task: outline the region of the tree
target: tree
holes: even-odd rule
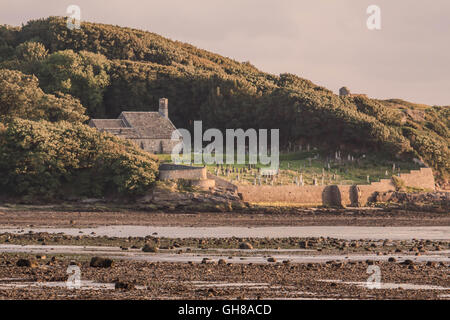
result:
[[[60,92],[69,94],[80,99],[81,103],[87,107],[89,116],[99,117],[104,115],[103,94],[110,81],[108,73],[110,63],[104,56],[84,51],[76,53],[71,50],[65,50],[51,54],[42,63],[37,73],[44,91],[50,93]]]
[[[57,93],[56,95],[46,94],[40,89],[38,79],[34,76],[26,75],[18,71],[0,69],[0,119],[7,121],[13,118],[20,118],[36,120],[43,119],[53,121],[59,121],[64,120],[76,122],[82,122],[88,120],[84,114],[85,109],[78,100],[68,95]]]

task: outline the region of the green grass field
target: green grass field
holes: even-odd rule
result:
[[[414,169],[420,168],[416,163],[397,160],[389,160],[381,159],[375,156],[363,156],[349,160],[347,155],[343,156],[339,159],[322,156],[319,151],[287,153],[280,154],[280,159],[279,174],[272,179],[271,177],[261,177],[260,169],[267,167],[260,164],[255,164],[250,167],[248,163],[248,156],[245,164],[227,165],[206,165],[209,173],[215,174],[227,180],[244,184],[253,184],[260,181],[262,185],[268,184],[275,185],[301,184],[300,180],[303,179],[304,185],[313,185],[315,178],[317,184],[321,185],[344,184],[342,185],[361,184],[366,184],[378,181],[384,178],[388,178],[399,173],[407,173]],[[171,155],[157,155],[161,162],[171,162]],[[227,167],[231,172],[227,174]],[[197,164],[197,166],[202,166],[202,164]],[[191,159],[195,157],[192,154]]]

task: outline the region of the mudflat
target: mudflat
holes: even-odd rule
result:
[[[446,299],[450,299],[449,261],[450,241],[450,219],[448,213],[441,213],[361,208],[357,209],[298,209],[287,212],[179,213],[132,211],[61,211],[49,209],[15,210],[0,207],[0,299]],[[70,271],[78,268],[80,281],[75,289],[70,281]]]
[[[0,208],[0,226],[20,226],[25,227],[30,225],[37,226],[69,227],[73,226],[82,227],[90,227],[108,225],[172,226],[192,226],[203,227],[226,226],[243,226],[247,227],[266,226],[450,226],[450,215],[446,213],[420,212],[395,209],[396,210],[372,209],[292,209],[282,213],[274,212],[216,212],[186,213],[180,212],[176,213],[133,211],[109,211],[103,212],[81,211],[58,211],[37,209],[29,210],[11,210],[7,208]]]

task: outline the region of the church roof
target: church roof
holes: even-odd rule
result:
[[[122,128],[126,127],[126,126],[122,119],[92,119],[91,122],[93,125],[93,127],[95,127],[99,129],[116,128]]]
[[[136,138],[145,139],[171,139],[173,131],[176,131],[176,128],[170,120],[162,115],[158,112],[132,112],[126,111],[121,113],[118,119],[92,119],[90,122],[90,126],[94,127],[102,131],[106,131],[124,138],[138,139]]]

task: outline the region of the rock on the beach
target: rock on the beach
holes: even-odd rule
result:
[[[19,259],[16,264],[19,267],[27,267],[34,268],[38,267],[38,265],[36,261],[28,259]]]
[[[243,242],[239,244],[239,249],[249,249],[249,250],[253,249],[253,246],[248,242]]]
[[[303,249],[309,248],[308,247],[309,245],[308,241],[300,241],[299,243],[299,247]]]
[[[201,263],[204,264],[214,264],[214,260],[210,258],[206,257],[204,258],[203,258]]]
[[[115,284],[115,289],[117,290],[119,289],[128,291],[131,290],[135,289],[135,284],[131,282],[121,281],[116,281]]]
[[[269,262],[273,263],[277,261],[274,257],[270,257],[266,260]]]
[[[90,266],[92,267],[99,268],[108,268],[112,267],[113,263],[113,260],[107,258],[97,257],[93,257],[90,262]]]
[[[414,262],[412,260],[408,259],[403,262],[401,263],[404,265],[414,265]]]
[[[143,253],[144,252],[146,252],[157,253],[159,250],[159,248],[155,246],[151,246],[147,244],[142,248]]]

